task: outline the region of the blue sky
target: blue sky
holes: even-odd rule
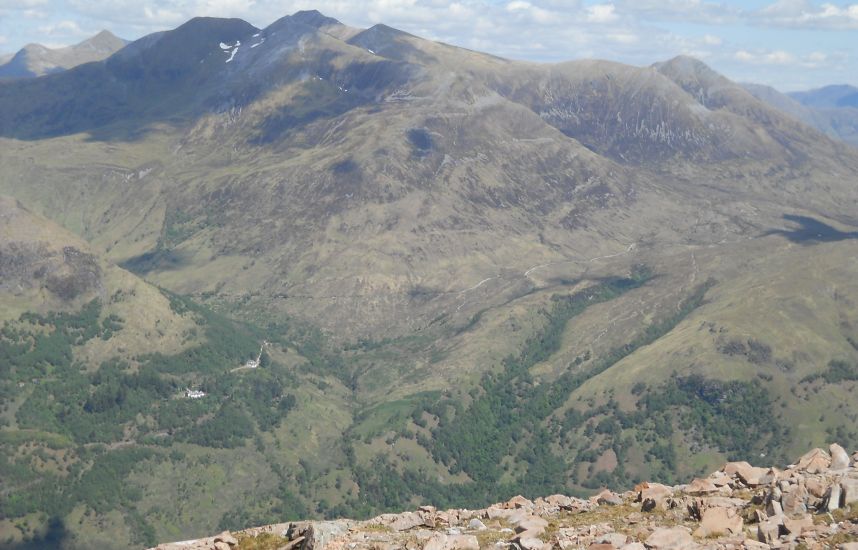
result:
[[[152,32],[172,28],[197,15],[239,17],[261,27],[298,9],[317,9],[350,25],[363,27],[382,22],[419,35],[511,58],[550,62],[582,58],[608,59],[642,66],[681,54],[696,56],[732,79],[768,84],[784,91],[813,88],[836,83],[858,84],[858,3],[803,0],[708,1],[704,0],[232,0],[0,0],[0,52],[12,53],[30,41],[55,46],[75,43],[104,28],[131,40]]]

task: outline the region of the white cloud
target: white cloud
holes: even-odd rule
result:
[[[723,42],[721,38],[717,36],[709,34],[705,34],[703,38],[703,44],[710,46],[720,46]]]
[[[616,21],[619,18],[615,11],[615,6],[612,4],[598,4],[587,7],[586,20],[593,23],[608,23]]]
[[[128,25],[146,31],[162,30],[176,26],[196,16],[235,17],[250,19],[259,11],[263,11],[263,16],[268,16],[267,10],[258,8],[265,7],[257,4],[256,0],[212,0],[154,1],[142,2],[135,0],[70,0],[65,3],[67,9],[80,16],[101,21],[101,26],[118,25]],[[270,9],[277,2],[262,0]]]
[[[763,51],[750,51],[742,49],[737,51],[733,55],[734,59],[742,63],[760,66],[764,65],[771,66],[792,66],[799,68],[815,69],[827,66],[836,61],[839,56],[834,56],[820,51],[816,51],[803,55],[796,55],[783,50]]]
[[[148,6],[143,6],[143,15],[147,23],[156,25],[171,26],[183,23],[188,18],[181,12],[175,11],[163,8],[155,8]]]
[[[87,34],[81,28],[78,23],[72,20],[63,20],[57,22],[45,25],[39,26],[38,29],[42,34],[50,36],[77,36]]]
[[[774,65],[787,65],[795,62],[795,57],[787,52],[781,50],[766,52],[752,52],[743,49],[737,51],[734,55],[735,59],[741,62],[753,64]]]
[[[520,15],[525,15],[534,22],[544,24],[556,23],[560,18],[558,15],[551,11],[522,0],[515,0],[506,4],[506,11]]]
[[[781,65],[787,65],[795,62],[795,57],[791,54],[782,50],[778,50],[765,54],[764,58],[766,62],[770,64]]]
[[[525,1],[519,0],[515,0],[510,2],[506,5],[506,10],[511,11],[528,10],[533,7],[531,3]]]
[[[636,44],[639,40],[639,36],[635,34],[631,33],[609,33],[605,35],[607,39],[616,43],[623,44]]]
[[[719,24],[737,21],[742,11],[723,2],[714,2],[699,0],[614,0],[620,9],[624,13],[651,20],[695,22],[710,24]]]
[[[457,18],[469,18],[474,16],[475,12],[469,7],[462,4],[458,2],[454,2],[449,5],[447,9],[450,15]]]
[[[778,0],[753,14],[753,18],[763,24],[796,28],[835,29],[845,30],[854,29],[858,30],[858,3],[845,5],[841,7],[831,3],[816,5],[807,0]]]
[[[757,10],[737,8],[725,2],[698,0],[614,0],[623,13],[655,21],[676,21],[712,24],[742,23],[757,26],[820,29],[837,29],[841,30],[858,29],[858,3],[854,2],[840,5],[830,2],[817,2],[809,0],[778,0]]]
[[[773,17],[798,17],[814,8],[807,0],[777,0],[774,2],[764,7],[759,10],[759,15]]]
[[[0,0],[0,9],[17,10],[22,10],[44,6],[48,3],[47,0]]]
[[[253,10],[256,6],[256,0],[196,0],[195,5],[197,15],[225,17],[241,17],[253,13]]]

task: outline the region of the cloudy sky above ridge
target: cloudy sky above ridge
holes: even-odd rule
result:
[[[787,91],[838,83],[858,84],[858,3],[781,0],[713,1],[701,0],[243,0],[0,0],[0,52],[12,53],[30,41],[55,46],[78,42],[105,28],[126,39],[135,39],[151,32],[172,28],[197,15],[240,17],[262,28],[282,16],[301,9],[317,9],[349,25],[364,27],[381,22],[419,35],[510,58],[550,62],[582,58],[609,59],[642,66],[681,54],[696,56],[734,80],[765,83]]]

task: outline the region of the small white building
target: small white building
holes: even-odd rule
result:
[[[190,399],[199,399],[206,396],[206,393],[202,391],[198,390],[196,390],[186,389],[185,396]]]
[[[251,369],[255,369],[260,366],[262,354],[264,350],[269,344],[267,341],[263,341],[263,343],[257,356],[254,360],[254,358],[248,359],[244,365],[244,368]]]

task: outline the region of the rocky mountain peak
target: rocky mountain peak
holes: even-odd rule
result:
[[[698,101],[708,108],[714,109],[732,106],[737,102],[750,100],[750,95],[719,73],[698,59],[688,56],[677,56],[665,62],[653,64],[653,68],[674,82]]]
[[[232,42],[239,40],[259,31],[257,28],[243,20],[234,18],[196,17],[173,30],[167,32],[161,42],[167,42],[180,46],[195,48],[199,45],[208,45],[213,41]]]
[[[678,55],[666,61],[656,63],[652,66],[663,73],[685,74],[689,76],[693,75],[699,78],[714,79],[721,79],[723,77],[701,60],[692,56],[684,55]]]
[[[206,17],[199,17],[190,20],[174,30],[147,36],[135,41],[117,55],[107,60],[105,67],[114,77],[132,83],[140,83],[150,90],[157,85],[167,85],[170,89],[160,91],[165,94],[180,88],[190,81],[195,81],[197,86],[208,77],[224,68],[226,59],[231,59],[233,50],[240,49],[259,29],[241,19],[226,19]]]
[[[376,24],[351,38],[348,43],[368,50],[376,54],[393,59],[403,60],[408,59],[416,53],[416,48],[407,41],[418,38],[408,33],[383,24]]]
[[[291,16],[293,19],[303,24],[319,28],[331,25],[341,25],[342,23],[338,20],[334,18],[326,16],[317,10],[303,10],[295,13]]]
[[[102,30],[94,36],[78,45],[80,47],[86,46],[98,50],[109,51],[108,55],[113,53],[128,43],[128,41],[118,37],[108,30]]]
[[[119,38],[105,29],[97,34],[77,44],[65,47],[53,49],[40,44],[28,44],[17,53],[5,60],[0,57],[0,79],[26,78],[61,72],[82,64],[94,61],[99,61],[108,57],[121,49],[127,44],[126,40]]]

